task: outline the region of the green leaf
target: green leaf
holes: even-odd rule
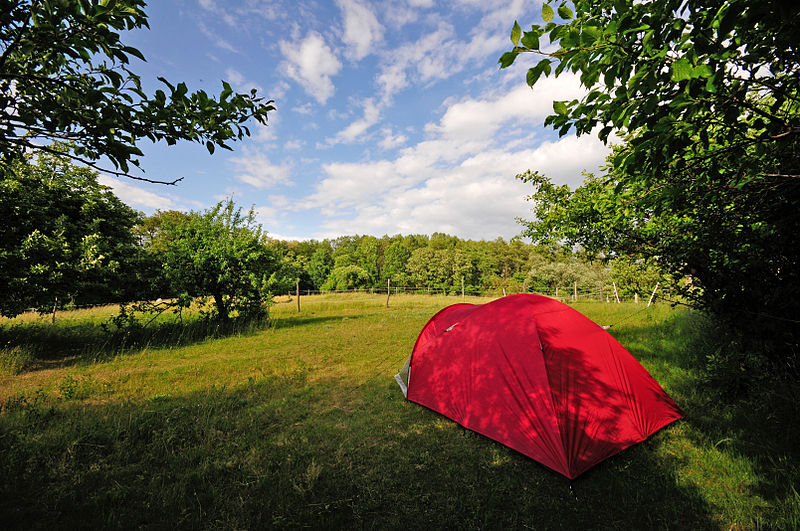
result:
[[[553,101],[553,108],[556,113],[560,115],[565,115],[568,113],[568,109],[564,101]]]
[[[581,38],[581,42],[585,45],[589,45],[593,43],[599,39],[602,33],[598,27],[594,26],[584,26],[582,29]]]
[[[519,43],[521,35],[521,29],[517,21],[515,21],[511,32],[511,40],[515,47],[519,44]]]
[[[542,73],[545,73],[545,75],[549,75],[551,71],[550,59],[542,59],[536,66],[528,70],[526,78],[527,83],[531,88],[537,82]]]
[[[695,66],[692,73],[692,77],[697,78],[707,78],[712,77],[713,73],[710,67],[705,64]]]
[[[536,50],[540,48],[539,36],[538,33],[532,31],[530,32],[526,32],[523,36],[521,42],[523,46],[529,49]]]
[[[561,18],[567,20],[571,19],[573,16],[573,12],[565,4],[561,4],[558,8],[558,13]]]
[[[502,55],[498,61],[501,69],[509,66],[513,63],[517,56],[519,52],[507,52]]]
[[[542,9],[542,17],[545,22],[550,22],[553,20],[554,16],[554,12],[552,8],[547,4],[543,4]]]
[[[675,61],[672,65],[672,72],[671,77],[672,81],[678,82],[692,78],[693,69],[688,59],[683,57]]]

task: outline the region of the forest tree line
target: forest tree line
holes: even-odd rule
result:
[[[97,173],[54,153],[19,160],[3,179],[0,208],[7,223],[0,261],[0,270],[9,292],[0,305],[1,314],[12,317],[31,307],[43,313],[66,307],[172,298],[182,300],[186,306],[196,297],[212,297],[216,315],[225,321],[234,310],[239,314],[256,311],[274,295],[292,292],[298,287],[304,291],[332,291],[387,287],[387,280],[394,287],[425,288],[436,292],[461,293],[462,285],[469,294],[496,294],[526,291],[554,294],[557,288],[571,295],[577,284],[581,294],[600,298],[604,292],[613,298],[613,285],[623,299],[648,293],[661,278],[656,269],[621,260],[591,261],[577,251],[557,245],[533,245],[516,238],[475,241],[441,233],[383,236],[358,235],[319,240],[282,241],[270,237],[259,226],[252,211],[246,211],[229,200],[203,211],[184,212],[168,210],[146,215],[127,206],[97,180]]]

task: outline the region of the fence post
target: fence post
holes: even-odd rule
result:
[[[573,300],[576,301],[577,301],[578,297],[577,292],[577,281],[574,282],[574,287]]]
[[[390,282],[390,278],[387,278],[387,291],[386,308],[390,307],[389,306],[389,300],[391,292]]]
[[[522,291],[523,293],[527,293],[527,278],[525,278],[523,282]]]
[[[637,305],[639,301],[638,292],[635,292],[634,295],[634,301]]]
[[[298,314],[300,311],[300,293],[299,284],[299,280],[298,278],[296,285],[296,289],[297,309]]]
[[[465,302],[465,292],[464,283],[464,279],[462,276],[461,281],[462,300],[462,302]]]
[[[651,295],[647,306],[650,307],[660,283],[660,280],[656,285]]]
[[[555,292],[555,298],[559,298],[559,289],[557,285]]]

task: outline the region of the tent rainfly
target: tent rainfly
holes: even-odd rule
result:
[[[569,306],[544,296],[520,294],[502,298],[483,305],[456,304],[439,311],[424,327],[405,366],[395,377],[407,399],[440,413],[465,427],[503,444],[572,479],[603,460],[648,437],[671,422],[683,417],[681,410],[639,362],[605,330]]]

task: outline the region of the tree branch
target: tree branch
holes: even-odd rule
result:
[[[38,145],[25,141],[21,141],[17,139],[8,139],[9,142],[25,147],[36,150],[40,150],[58,156],[63,156],[87,166],[102,173],[106,173],[118,177],[123,177],[154,184],[175,185],[184,179],[184,176],[171,181],[151,179],[139,176],[135,176],[125,172],[110,170],[97,165],[92,162],[67,152],[58,151],[43,145]]]

